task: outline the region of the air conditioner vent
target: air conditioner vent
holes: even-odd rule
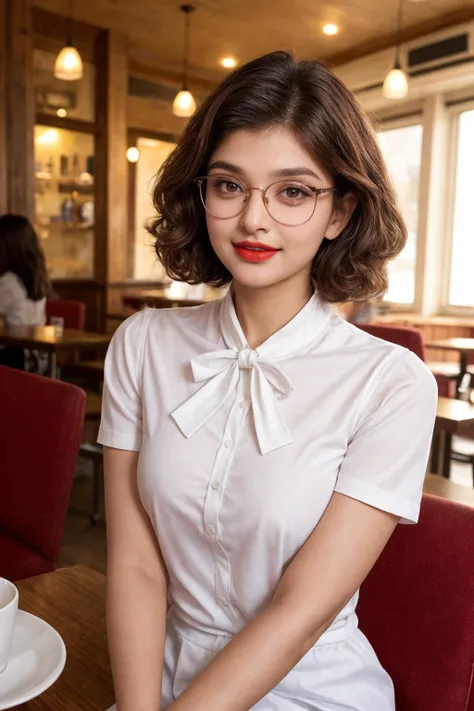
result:
[[[420,65],[443,59],[454,58],[458,55],[464,55],[469,49],[469,36],[466,32],[436,42],[413,48],[407,52],[407,66],[409,69],[418,68]]]
[[[173,87],[130,75],[128,78],[128,94],[144,98],[152,98],[167,102],[173,102],[177,92],[177,89]]]

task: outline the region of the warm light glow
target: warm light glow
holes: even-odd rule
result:
[[[187,284],[180,282],[172,281],[166,290],[166,293],[169,298],[185,298]]]
[[[126,157],[128,161],[132,163],[136,163],[139,159],[140,156],[139,151],[136,147],[129,147],[126,153]]]
[[[36,141],[38,144],[47,145],[51,145],[57,142],[59,138],[58,130],[52,128],[45,130],[42,134],[37,136]]]
[[[59,108],[57,111],[57,116],[63,118],[67,116],[67,112],[66,109],[62,108]]]
[[[339,30],[338,26],[337,25],[332,23],[328,23],[323,26],[323,32],[325,35],[332,36],[337,34]]]
[[[181,90],[176,96],[173,103],[173,108],[172,110],[174,115],[180,117],[188,117],[192,116],[196,109],[196,103],[193,96],[189,91],[185,90]]]
[[[408,81],[407,76],[401,69],[396,67],[389,72],[384,80],[382,93],[385,98],[392,99],[402,99],[406,97],[408,93]]]
[[[237,61],[235,58],[229,57],[225,57],[220,60],[221,67],[222,66],[225,68],[232,69],[236,67],[237,65]]]
[[[81,79],[83,75],[83,65],[81,57],[77,49],[70,45],[68,45],[61,50],[56,60],[54,70],[54,75],[56,78],[68,81],[75,81]]]

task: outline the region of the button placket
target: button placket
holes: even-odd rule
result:
[[[229,413],[220,447],[219,447],[210,479],[204,507],[204,521],[206,534],[213,556],[215,568],[215,590],[216,602],[223,607],[229,606],[230,570],[230,563],[226,552],[219,539],[219,514],[228,474],[234,458],[235,450],[247,413],[240,405],[244,392],[248,391],[249,374],[245,373],[240,379],[237,389],[236,397]]]

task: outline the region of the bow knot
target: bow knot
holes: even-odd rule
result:
[[[240,369],[251,370],[254,366],[257,360],[258,356],[258,352],[247,347],[241,350],[238,354],[238,365]]]
[[[237,389],[242,370],[250,371],[250,396],[257,437],[261,453],[264,454],[291,443],[292,438],[280,411],[277,399],[288,397],[292,390],[290,381],[278,366],[269,360],[261,357],[258,352],[247,348],[239,350],[228,350],[214,351],[197,356],[190,361],[195,382],[206,381],[202,388],[173,412],[172,416],[184,435],[189,438],[205,424]]]

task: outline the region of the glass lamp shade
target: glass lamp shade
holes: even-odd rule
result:
[[[75,81],[81,79],[83,75],[83,63],[80,55],[77,49],[70,44],[69,44],[61,50],[57,57],[54,68],[54,75],[56,78],[68,81]]]
[[[384,80],[382,92],[384,97],[390,99],[402,99],[406,97],[408,93],[408,81],[407,76],[400,67],[396,67],[389,72]]]
[[[196,103],[194,98],[192,94],[187,90],[182,89],[176,96],[173,103],[173,108],[172,110],[174,115],[180,117],[188,117],[192,116],[196,109]]]

